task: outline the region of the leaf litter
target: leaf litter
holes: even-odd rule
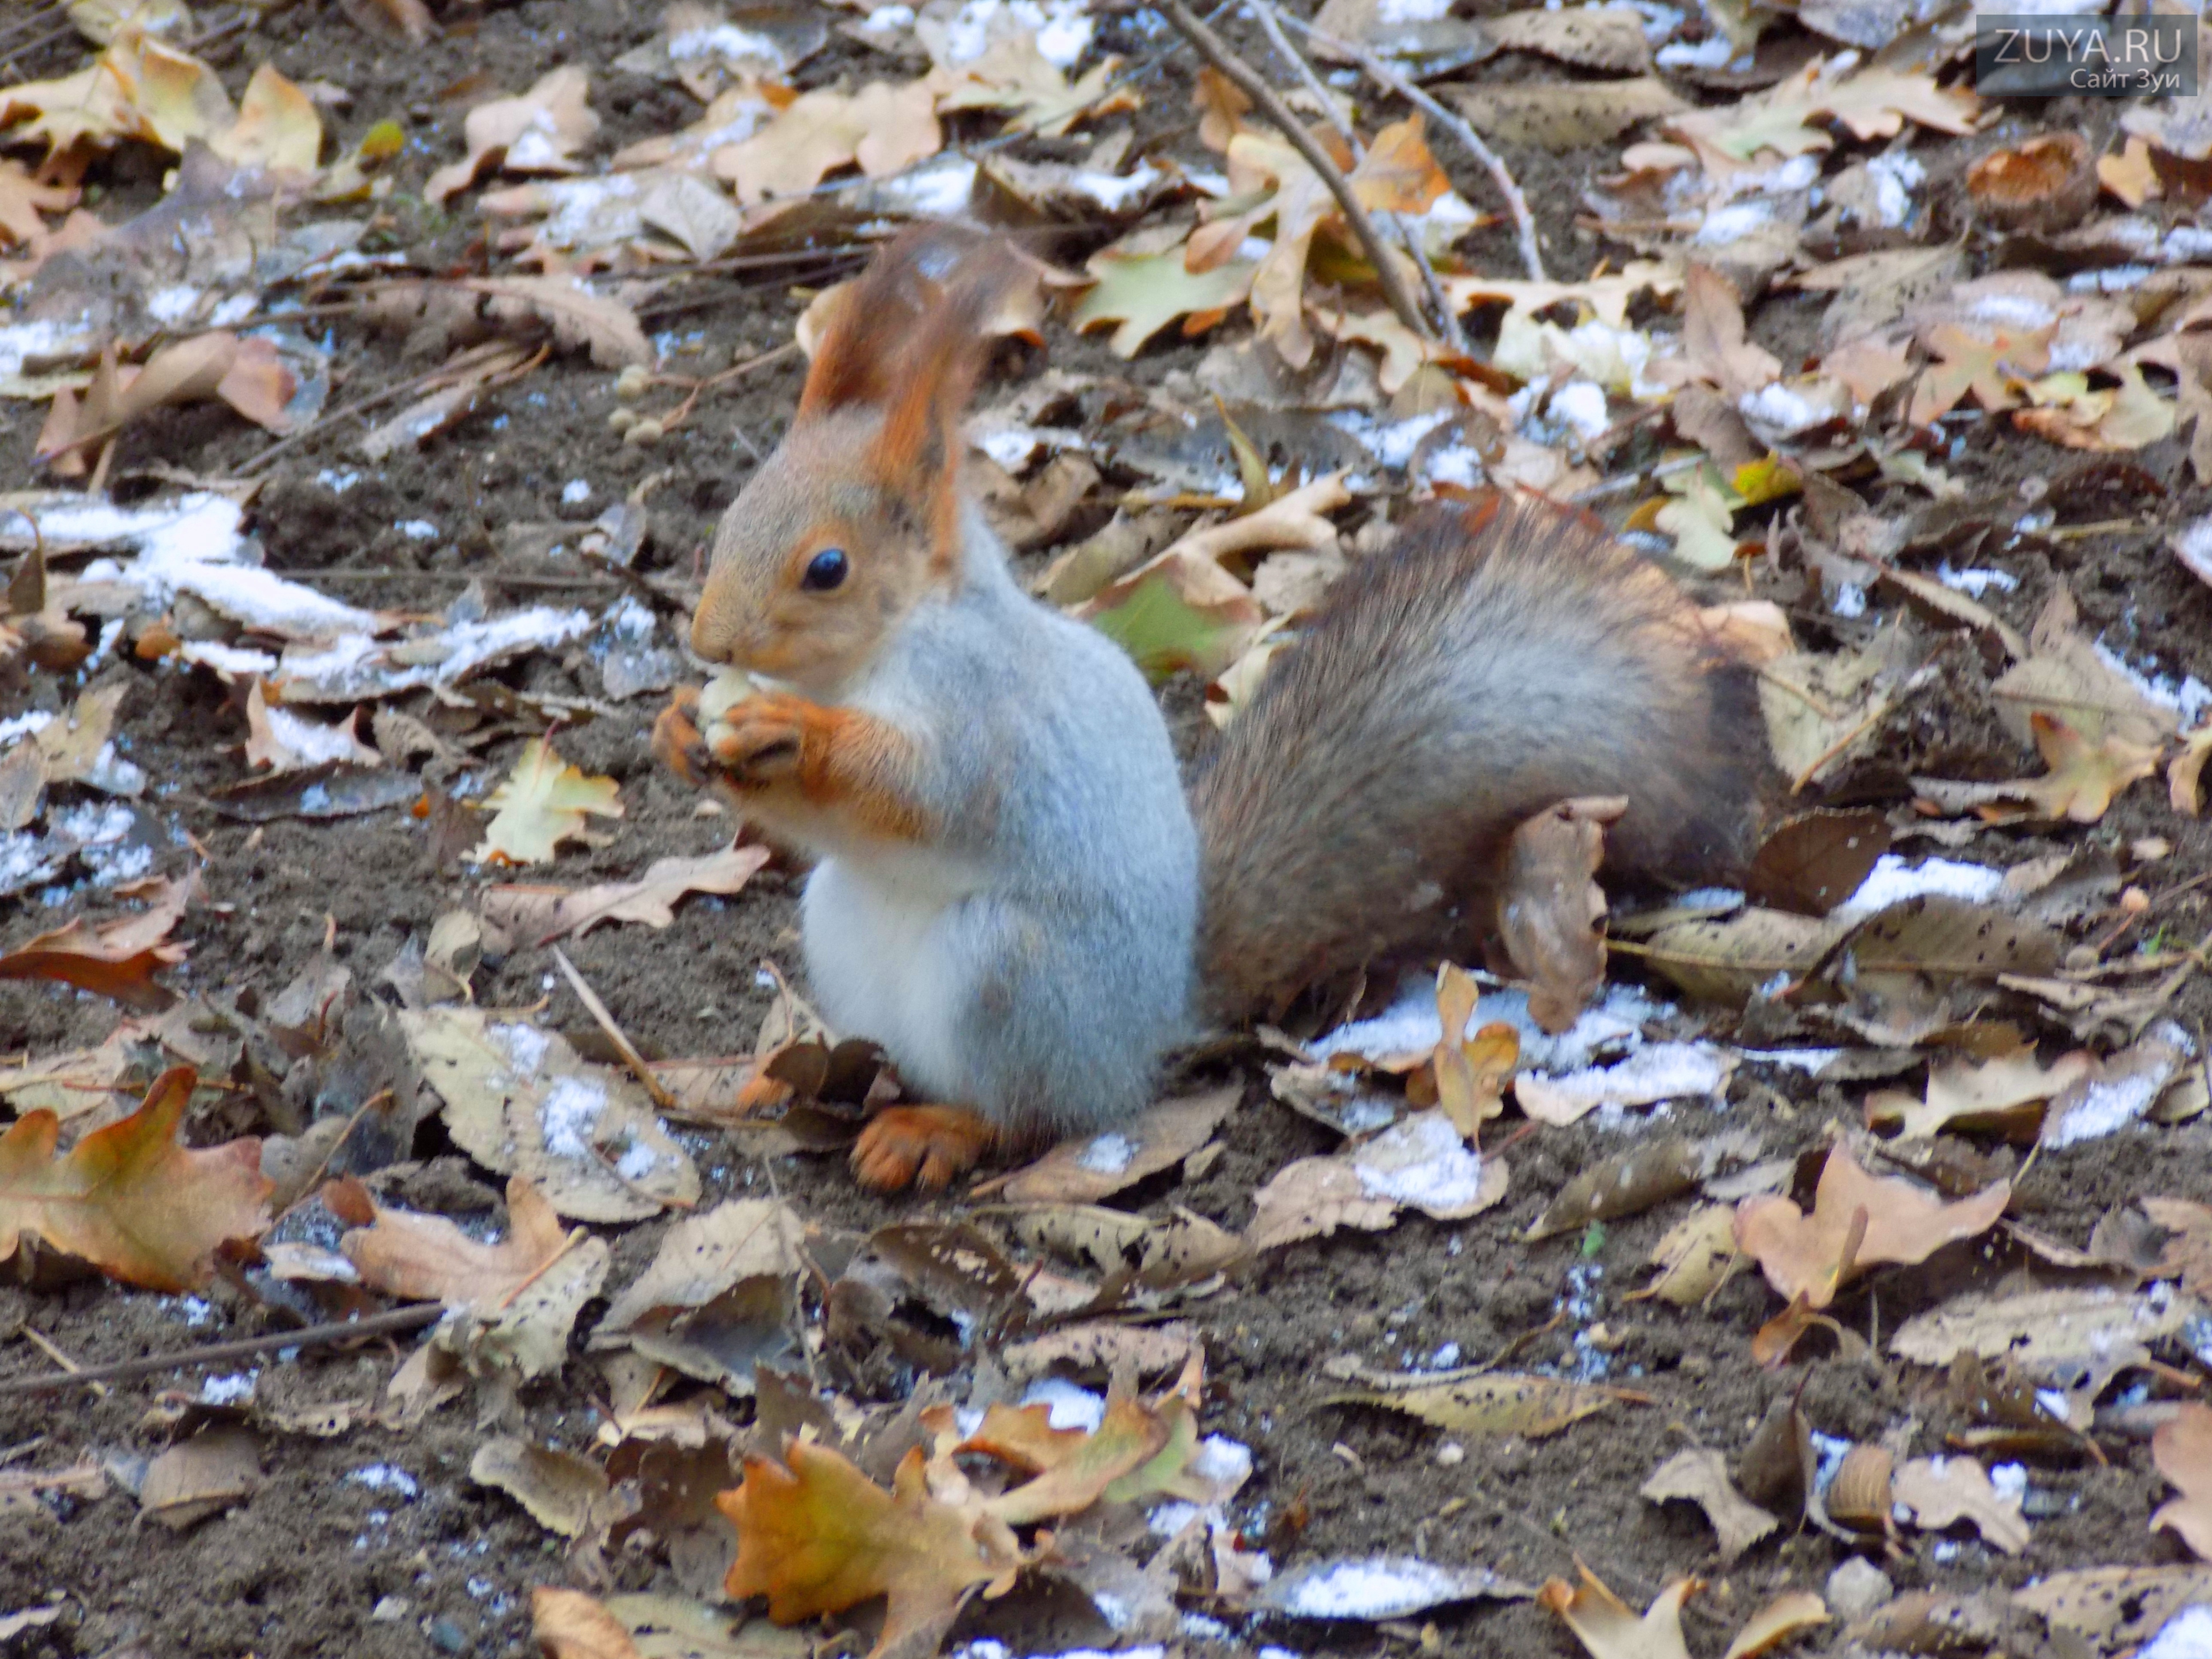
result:
[[[1480,21],[1334,5],[1319,27],[1423,82],[1524,177],[1559,276],[1485,226],[1515,205],[1438,115],[1362,81],[1318,130],[1386,240],[1477,344],[1395,316],[1350,222],[1281,136],[1115,18],[1075,7],[901,8],[827,16],[692,4],[484,64],[424,9],[383,7],[424,61],[416,92],[356,71],[368,25],[317,20],[313,77],[252,27],[212,42],[155,27],[159,8],[46,45],[0,94],[0,383],[37,487],[0,510],[0,969],[25,1033],[3,1070],[25,1269],[270,1297],[286,1319],[341,1317],[420,1297],[447,1311],[396,1376],[284,1420],[389,1425],[520,1505],[512,1557],[484,1594],[418,1583],[351,1610],[441,1647],[474,1632],[586,1654],[787,1650],[757,1603],[709,1608],[744,1542],[714,1506],[748,1487],[799,1552],[872,1516],[868,1545],[813,1577],[755,1552],[770,1613],[890,1595],[894,1635],[933,1646],[961,1601],[1012,1588],[993,1618],[1053,1573],[1088,1588],[1097,1642],[1304,1640],[1304,1620],[1437,1619],[1492,1645],[1746,1654],[1838,1640],[1819,1527],[1866,1522],[1902,1593],[1866,1629],[1971,1643],[2017,1613],[2106,1650],[2176,1648],[2197,1571],[2155,1554],[2189,1537],[2203,1351],[2203,849],[2194,837],[2209,693],[2186,624],[2210,468],[2203,252],[2188,220],[2201,161],[2186,101],[2126,111],[2110,143],[2070,131],[1974,133],[2036,106],[1977,95],[1956,15],[1909,38],[1851,9],[1522,13]],[[832,1198],[797,1146],[833,1144],[897,1086],[789,1018],[753,1034],[787,966],[788,896],[726,820],[685,836],[624,750],[643,752],[632,678],[585,666],[618,625],[669,651],[681,640],[698,403],[781,344],[694,305],[719,280],[797,314],[878,222],[975,204],[1005,222],[1087,221],[1019,328],[1046,375],[994,380],[1016,533],[1149,669],[1202,682],[1208,714],[1232,721],[1285,635],[1401,507],[1502,482],[1592,499],[1650,550],[1778,607],[1759,649],[1759,695],[1794,813],[1739,893],[1626,894],[1599,884],[1598,811],[1529,837],[1505,955],[1424,975],[1339,1031],[1271,1034],[1272,1093],[1256,1064],[1046,1158],[923,1249]],[[317,1536],[289,1484],[300,1432],[185,1416],[133,1480],[146,1510],[190,1540],[287,1516]],[[1647,1492],[1799,1511],[1752,1478],[1756,1433],[1784,1403],[1817,1529],[1789,1547],[1714,1520],[1733,1590],[1692,1596],[1712,1541],[1691,1516],[1639,1543],[1620,1524]],[[565,447],[480,514],[455,493],[477,457],[545,423]],[[544,976],[562,938],[645,1042],[638,1071]],[[1697,1413],[1697,1451],[1607,1470],[1598,1441],[1662,1413]],[[351,956],[366,999],[316,991],[283,1021],[267,1013],[313,945]],[[586,532],[568,492],[633,486],[643,534]],[[426,852],[364,909],[344,866],[414,837]],[[1245,1437],[1259,1486],[1191,1477],[1216,1424]],[[608,1592],[600,1553],[617,1534],[682,1594]],[[74,1413],[46,1416],[35,1480],[94,1443]],[[1878,1516],[1822,1483],[1853,1448],[1887,1494]],[[712,1135],[659,1122],[656,1091],[695,1091]],[[467,258],[413,216],[426,198],[483,240]],[[33,1321],[65,1350],[111,1351],[74,1315]],[[111,190],[124,157],[157,161],[140,198]],[[2094,842],[2104,872],[2032,878]]]

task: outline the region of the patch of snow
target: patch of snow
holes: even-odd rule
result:
[[[427,540],[435,538],[440,533],[437,525],[428,520],[417,519],[397,521],[394,527],[401,533],[412,540]]]
[[[609,1099],[605,1085],[574,1075],[565,1075],[556,1079],[548,1090],[542,1108],[544,1144],[549,1152],[563,1158],[585,1160],[591,1157],[589,1136],[607,1108]]]
[[[2191,674],[2177,684],[2171,677],[2147,674],[2134,668],[2125,659],[2100,639],[2092,646],[2100,659],[2116,672],[2124,677],[2148,702],[2176,713],[2185,728],[2192,727],[2212,702],[2212,687],[2207,687]]]
[[[569,481],[562,490],[561,501],[564,506],[579,506],[589,501],[594,493],[588,480],[580,477]]]
[[[520,1024],[490,1024],[485,1028],[487,1036],[506,1056],[509,1065],[521,1080],[526,1081],[537,1075],[550,1048],[550,1035],[533,1026]]]
[[[1580,1106],[1585,1110],[1601,1104],[1643,1105],[1665,1100],[1714,1095],[1723,1086],[1730,1069],[1727,1055],[1711,1043],[1669,1042],[1648,1043],[1614,1065],[1581,1069],[1542,1079],[1546,1091],[1565,1106]]]
[[[359,1485],[373,1491],[392,1492],[410,1502],[419,1494],[420,1487],[416,1479],[406,1471],[389,1463],[374,1463],[351,1471],[343,1478],[347,1483]]]
[[[1045,1404],[1048,1410],[1048,1425],[1056,1430],[1077,1429],[1094,1433],[1103,1422],[1106,1403],[1103,1396],[1059,1377],[1044,1377],[1032,1383],[1021,1397],[1021,1405]]]
[[[46,711],[32,710],[22,714],[0,721],[0,750],[12,745],[16,739],[40,732],[57,717]]]
[[[735,61],[751,60],[768,64],[780,70],[787,66],[784,54],[771,37],[726,22],[712,27],[685,30],[670,36],[666,47],[670,58],[678,62],[711,57]]]
[[[1279,1592],[1272,1604],[1287,1614],[1304,1618],[1376,1620],[1403,1617],[1459,1596],[1462,1576],[1412,1556],[1381,1556],[1325,1564],[1302,1572]]]
[[[659,1163],[659,1156],[650,1145],[641,1140],[633,1140],[616,1161],[616,1168],[623,1178],[633,1182],[641,1182],[652,1173]]]
[[[1405,1119],[1352,1153],[1352,1165],[1364,1193],[1427,1209],[1456,1209],[1474,1204],[1480,1190],[1482,1164],[1480,1154],[1465,1145],[1455,1127],[1439,1112],[1422,1112]]]
[[[1663,46],[1656,56],[1659,67],[1675,70],[1700,70],[1717,72],[1729,69],[1734,51],[1732,44],[1724,33],[1716,31],[1705,40],[1694,45],[1674,43]]]
[[[2006,293],[1984,294],[1974,300],[1967,313],[1972,319],[2024,329],[2037,329],[2051,325],[2057,320],[2056,314],[2045,302],[2026,295]]]
[[[915,21],[915,15],[913,7],[904,4],[890,4],[877,7],[870,12],[861,26],[869,33],[882,33],[910,27]]]
[[[1156,186],[1164,175],[1147,161],[1128,175],[1117,175],[1091,169],[1079,170],[1069,178],[1070,187],[1110,213],[1127,210]]]
[[[2009,593],[2019,587],[2019,578],[1999,569],[1975,568],[1961,570],[1954,568],[1947,559],[1938,566],[1937,579],[1947,587],[1966,593],[1978,600],[1991,587]]]
[[[1380,23],[1398,25],[1435,21],[1449,15],[1451,9],[1451,0],[1379,0],[1376,13],[1376,21]]]
[[[1586,379],[1572,379],[1553,393],[1547,405],[1549,412],[1574,428],[1586,441],[1594,440],[1609,429],[1611,423],[1605,390]]]
[[[2081,1085],[2081,1091],[2054,1124],[2045,1127],[2045,1143],[2055,1149],[2109,1135],[2142,1117],[2172,1080],[2177,1066],[2145,1063],[2113,1068],[2117,1074],[2096,1078]],[[2178,1057],[2194,1058],[2197,1043],[2176,1022],[2162,1020],[2147,1034],[2151,1040],[2166,1045]]]
[[[218,1406],[235,1404],[251,1398],[255,1391],[256,1373],[245,1372],[235,1374],[206,1377],[202,1383],[199,1398],[202,1403]]]
[[[2108,295],[2131,291],[2141,285],[2152,274],[2153,267],[2146,264],[2131,264],[2075,273],[2066,280],[2066,289],[2069,294],[2097,294]]]
[[[2162,1626],[2151,1642],[2138,1650],[2136,1659],[2212,1659],[2212,1607],[2197,1605],[2183,1608]]]
[[[872,191],[921,216],[953,217],[963,213],[973,190],[976,170],[975,162],[954,155],[873,184]]]
[[[1948,896],[1975,904],[1995,902],[2003,889],[2004,872],[1988,866],[1936,858],[1911,867],[1900,855],[1889,854],[1883,855],[1849,899],[1831,912],[1831,920],[1847,922],[1859,921],[1911,898],[1929,895]]]
[[[1135,1158],[1139,1146],[1127,1136],[1117,1132],[1110,1132],[1093,1138],[1075,1159],[1077,1167],[1093,1172],[1109,1175],[1120,1175],[1127,1170]]]
[[[1834,417],[1836,411],[1829,404],[1815,401],[1783,382],[1776,382],[1740,398],[1738,410],[1747,420],[1783,437],[1791,436],[1825,424]]]
[[[1893,228],[1903,226],[1912,212],[1912,194],[1925,182],[1926,173],[1922,162],[1905,151],[1893,151],[1875,157],[1868,162],[1868,171],[1875,184],[1877,221],[1879,228]]]

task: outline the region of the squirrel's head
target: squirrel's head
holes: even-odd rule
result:
[[[840,297],[823,331],[791,431],[724,514],[714,537],[709,568],[690,633],[696,654],[828,695],[860,674],[917,603],[958,581],[961,559],[960,418],[989,347],[983,331],[1010,283],[1015,264],[1004,247],[927,228],[898,237]]]

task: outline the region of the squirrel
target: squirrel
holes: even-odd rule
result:
[[[655,725],[655,755],[689,781],[718,789],[768,836],[814,855],[801,902],[804,953],[818,1006],[835,1030],[873,1039],[930,1104],[888,1107],[864,1125],[852,1162],[866,1186],[940,1188],[988,1152],[1104,1129],[1146,1107],[1161,1059],[1212,1024],[1276,1016],[1302,994],[1387,961],[1470,944],[1496,921],[1496,883],[1513,828],[1567,797],[1624,795],[1630,805],[1607,839],[1611,868],[1681,884],[1740,870],[1767,759],[1751,674],[1718,644],[1672,579],[1590,517],[1532,496],[1431,506],[1337,580],[1184,788],[1164,718],[1144,676],[1115,642],[1027,595],[961,478],[962,416],[990,349],[988,328],[1020,266],[1005,246],[922,227],[896,238],[831,307],[790,430],[720,519],[690,636],[696,656],[746,671],[757,690],[717,714],[680,690]]]

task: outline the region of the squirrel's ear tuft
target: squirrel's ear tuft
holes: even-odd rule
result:
[[[850,407],[879,410],[884,423],[869,459],[885,486],[910,495],[948,493],[958,458],[957,425],[990,349],[986,330],[1022,273],[1021,263],[1004,244],[947,227],[923,226],[897,236],[843,295],[830,316],[797,411],[801,421]]]

